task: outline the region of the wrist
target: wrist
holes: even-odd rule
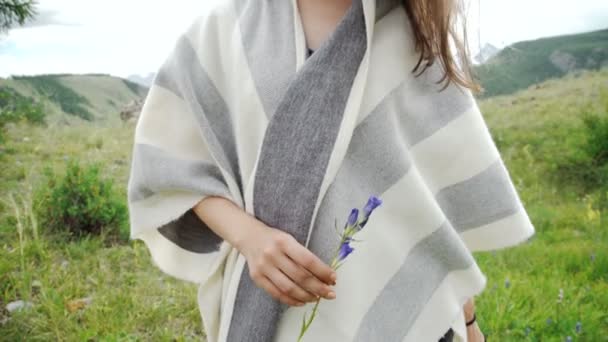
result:
[[[476,315],[474,314],[470,317],[466,317],[465,315],[465,323],[467,327],[469,327],[473,326],[476,322]]]
[[[245,228],[241,230],[235,235],[231,242],[232,245],[242,254],[246,255],[247,247],[250,242],[255,240],[255,237],[263,233],[268,227],[262,222],[258,220],[254,217],[248,214],[246,214],[242,223],[240,226]]]
[[[471,297],[465,304],[463,308],[465,320],[465,322],[469,322],[470,321],[474,318],[475,314],[475,306],[474,301]]]

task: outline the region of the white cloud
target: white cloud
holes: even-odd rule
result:
[[[475,37],[471,40],[478,40],[478,35],[482,43],[488,42],[501,47],[518,41],[535,39],[543,37],[582,32],[608,28],[608,0],[579,0],[575,2],[570,1],[540,0],[531,1],[527,0],[472,0],[471,16],[479,31],[472,30]]]
[[[146,73],[158,68],[181,32],[198,16],[222,0],[174,0],[170,2],[163,1],[125,0],[86,1],[72,0],[41,0],[39,9],[40,13],[53,13],[51,25],[46,25],[49,21],[48,16],[43,16],[42,23],[31,23],[28,27],[12,30],[0,47],[0,75],[67,72],[74,73],[97,72],[126,76],[135,73]]]
[[[68,72],[73,73],[97,72],[125,76],[135,73],[145,74],[158,68],[173,45],[178,35],[197,17],[222,0],[183,0],[161,1],[137,0],[40,0],[40,19],[25,28],[12,30],[4,40],[0,39],[0,75]],[[471,47],[475,48],[478,39],[501,46],[522,40],[534,39],[539,37],[578,32],[608,27],[608,0],[579,0],[575,2],[548,0],[466,0],[470,3],[469,20],[472,24],[470,31]]]

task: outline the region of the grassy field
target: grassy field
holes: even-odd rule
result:
[[[34,191],[43,181],[40,170],[48,164],[61,172],[69,158],[103,163],[105,176],[115,180],[117,192],[125,196],[134,125],[81,123],[68,126],[33,127],[23,124],[11,126],[7,135],[7,145],[0,147],[0,242],[0,307],[21,299],[28,303],[25,308],[9,313],[5,310],[0,311],[0,340],[12,341],[29,340],[95,340],[106,341],[141,340],[199,340],[204,336],[196,303],[196,287],[170,278],[153,266],[144,244],[123,239],[92,238],[69,242],[47,232],[30,213]],[[608,91],[608,70],[577,74],[508,96],[484,99],[480,105],[517,188],[537,230],[530,242],[517,247],[490,253],[475,253],[478,262],[488,278],[488,287],[476,300],[479,323],[490,341],[566,341],[569,335],[573,341],[608,341],[608,215],[597,210],[599,190],[585,186],[578,175],[559,166],[576,154],[584,138],[581,114],[587,110],[606,115],[600,90]]]

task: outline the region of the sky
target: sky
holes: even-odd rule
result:
[[[24,27],[11,30],[0,38],[0,76],[48,73],[106,73],[123,77],[135,74],[143,75],[156,71],[172,47],[178,35],[197,17],[224,0],[173,0],[169,1],[129,0],[39,0],[37,19]],[[557,0],[468,0],[469,42],[474,53],[478,46],[487,43],[500,47],[522,40],[608,28],[608,0],[579,0],[575,1]]]

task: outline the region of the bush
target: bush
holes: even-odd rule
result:
[[[578,183],[587,191],[602,188],[608,188],[608,91],[603,91],[600,97],[601,108],[594,110],[588,108],[584,109],[581,116],[583,124],[583,129],[582,134],[576,133],[582,137],[573,149],[565,151],[557,166],[557,177],[563,181],[574,181]]]
[[[69,237],[82,237],[88,235],[100,235],[125,238],[127,219],[127,209],[123,199],[114,189],[112,180],[100,178],[100,168],[98,164],[94,164],[84,167],[80,166],[78,160],[69,160],[64,176],[57,176],[51,168],[45,167],[46,182],[36,193],[35,209],[44,228],[51,232],[65,234]]]
[[[557,174],[562,182],[572,180],[582,186],[583,190],[593,199],[589,208],[590,212],[597,209],[599,217],[599,226],[603,227],[608,213],[608,91],[601,91],[599,100],[601,107],[597,110],[585,109],[582,115],[584,137],[573,151],[567,151],[557,166]]]
[[[599,102],[601,105],[601,109],[594,113],[587,111],[583,116],[583,122],[586,129],[586,139],[583,148],[584,151],[591,161],[591,165],[594,172],[594,180],[599,187],[608,188],[608,89],[603,89],[600,93]]]
[[[587,139],[584,148],[588,156],[592,158],[594,164],[600,166],[605,165],[608,161],[608,117],[602,117],[596,114],[591,114],[587,113],[583,118],[587,134]]]

